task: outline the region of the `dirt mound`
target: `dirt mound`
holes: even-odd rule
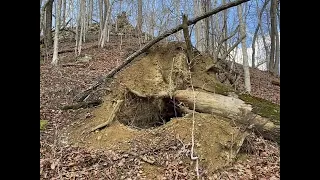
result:
[[[195,149],[199,158],[200,166],[204,166],[211,172],[227,165],[234,160],[247,134],[243,129],[239,128],[230,118],[238,115],[229,116],[229,113],[223,115],[219,114],[208,113],[192,112],[192,103],[187,103],[179,102],[175,97],[176,90],[185,90],[192,89],[209,93],[222,92],[226,94],[229,89],[221,85],[215,78],[214,74],[206,71],[206,67],[214,62],[211,58],[194,51],[194,60],[190,63],[187,62],[184,43],[173,42],[156,45],[148,50],[145,54],[141,55],[134,60],[132,64],[118,73],[111,85],[111,91],[104,99],[104,103],[93,112],[93,117],[74,125],[68,129],[69,136],[69,142],[82,146],[95,149],[108,149],[126,151],[137,151],[137,139],[139,139],[140,147],[148,147],[156,142],[160,145],[162,141],[166,141],[165,137],[171,135],[178,139],[183,144],[180,148],[190,147],[191,137],[191,133],[193,122],[195,122]],[[152,161],[159,165],[164,164],[155,154]],[[195,98],[197,91],[190,91]],[[206,112],[210,112],[212,107],[208,106]],[[267,123],[263,120],[261,120],[262,126]],[[190,161],[188,157],[184,161]]]

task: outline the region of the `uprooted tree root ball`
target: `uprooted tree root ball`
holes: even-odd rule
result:
[[[206,70],[214,61],[209,57],[194,51],[192,67],[188,64],[185,51],[185,44],[175,42],[156,45],[140,56],[131,64],[116,75],[110,87],[110,93],[105,96],[102,104],[93,111],[93,116],[76,125],[72,126],[67,130],[69,143],[94,149],[122,150],[139,156],[136,142],[138,138],[142,147],[158,142],[166,141],[165,136],[172,135],[178,138],[185,147],[190,147],[192,121],[195,121],[195,148],[201,166],[205,166],[210,173],[233,162],[239,151],[247,135],[247,128],[259,127],[259,132],[278,137],[280,126],[274,123],[268,118],[253,113],[251,105],[236,97],[226,96],[229,89],[217,81],[214,73]],[[152,166],[150,162],[159,163],[159,159],[151,160],[145,160]]]

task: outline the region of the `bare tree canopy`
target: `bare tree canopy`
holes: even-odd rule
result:
[[[280,179],[280,0],[40,0],[40,179],[227,179]]]

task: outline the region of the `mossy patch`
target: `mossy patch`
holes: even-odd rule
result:
[[[47,126],[48,122],[47,120],[40,120],[40,130],[45,130],[46,126]]]
[[[228,96],[229,91],[230,92],[234,92],[234,90],[233,90],[227,86],[220,83],[216,83],[215,86],[215,91],[217,94],[221,94],[222,95]]]
[[[267,100],[249,95],[247,94],[240,94],[239,97],[242,100],[246,103],[252,105],[252,112],[264,117],[270,118],[271,121],[277,125],[280,125],[280,105],[275,104]]]

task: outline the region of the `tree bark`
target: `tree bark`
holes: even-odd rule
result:
[[[205,36],[204,34],[205,42],[205,52],[208,53],[209,53],[210,42],[209,37],[209,29],[210,27],[209,18],[207,18],[203,21],[205,21]],[[210,7],[210,0],[204,0],[204,11],[205,13],[209,11]]]
[[[138,6],[137,21],[137,29],[136,27],[137,31],[137,35],[140,39],[142,31],[142,0],[138,0]]]
[[[103,31],[104,23],[103,6],[103,0],[98,0],[99,4],[99,17],[100,27],[99,36],[100,38]],[[99,44],[101,43],[100,41]]]
[[[83,5],[83,12],[82,19],[83,17],[82,22],[82,39],[83,37],[82,41],[85,42],[86,40],[86,34],[88,27],[88,21],[87,23],[88,19],[87,20],[88,16],[87,14],[88,10],[87,7],[86,9],[87,5],[87,0],[84,0]]]
[[[279,34],[280,33],[276,32],[276,47],[275,60],[274,71],[274,75],[279,76],[280,72],[280,39]]]
[[[228,49],[228,42],[227,44],[228,37],[227,39],[228,35],[228,28],[227,24],[228,10],[224,10],[223,15],[224,29],[223,27],[224,31],[223,34],[223,38],[227,40],[224,41],[225,45],[224,43],[224,53],[226,53]],[[224,1],[221,3],[225,4],[226,2],[226,0],[222,0]]]
[[[55,7],[56,11],[55,26],[56,26],[55,28],[54,45],[54,49],[53,56],[51,64],[53,65],[57,65],[58,61],[58,47],[59,35],[60,23],[61,7],[61,1],[63,0],[57,0],[56,9]]]
[[[43,20],[42,9],[41,8],[42,4],[42,0],[40,0],[40,34],[41,36],[41,31],[43,27],[42,24]]]
[[[280,27],[280,23],[276,21],[278,20],[275,17],[276,25],[276,33],[275,31],[276,39],[276,45],[275,60],[275,75],[277,75],[278,76],[280,72],[280,68],[279,70],[280,64],[280,40],[279,33],[277,29],[277,24],[279,24],[279,29]],[[276,8],[276,12],[277,10],[279,8]],[[278,4],[277,5],[278,7]]]
[[[215,54],[215,41],[214,37],[215,39],[214,34],[214,19],[212,15],[209,19],[210,19],[210,27],[211,31],[210,42],[210,53],[213,57]],[[210,1],[209,1],[210,3],[212,2]],[[211,4],[210,5],[211,7]]]
[[[276,20],[276,8],[277,0],[271,0],[270,14],[271,24],[271,30],[270,34],[271,42],[270,59],[269,64],[270,72],[273,74],[275,74],[275,59],[276,41],[276,33],[277,29]]]
[[[63,1],[62,4],[62,11],[63,9],[62,14],[62,23],[61,23],[64,28],[66,25],[66,4],[67,0],[61,0]]]
[[[268,71],[270,70],[269,65],[270,59],[269,55],[270,57],[269,49],[267,45],[267,44],[264,33],[262,26],[260,29],[261,36],[263,41],[263,43],[265,50],[266,67]]]
[[[111,13],[111,5],[109,0],[105,0],[105,3],[107,7],[107,10],[105,14],[106,16],[104,24],[104,27],[102,32],[101,35],[99,42],[99,44],[101,47],[102,48],[103,48],[106,40],[109,27],[109,20]]]
[[[261,20],[263,12],[270,0],[265,0],[265,1],[259,13],[258,18],[258,24],[255,30],[252,43],[252,68],[256,68],[255,61],[255,44],[257,36],[259,29],[261,26]]]
[[[244,38],[241,43],[243,59],[244,78],[245,88],[246,92],[251,93],[250,73],[249,70],[248,56],[247,51],[246,38]],[[242,37],[246,35],[246,24],[244,19],[243,21],[242,5],[240,5],[236,8],[238,8],[239,24],[240,28],[240,36]]]
[[[191,63],[193,59],[192,54],[192,47],[191,43],[188,29],[187,20],[188,20],[186,15],[184,13],[183,16],[183,31],[184,37],[186,44],[187,50],[187,54],[188,62]]]
[[[195,23],[194,29],[195,27],[195,37],[196,43],[195,47],[200,51],[202,52],[201,39],[201,22],[196,24]],[[200,0],[193,0],[194,16],[199,16],[200,14],[199,2],[198,1]]]
[[[93,8],[93,0],[89,0],[88,7],[88,22],[87,23],[89,27],[92,23]]]
[[[143,53],[156,43],[169,36],[172,34],[177,32],[183,28],[182,23],[174,28],[166,31],[160,35],[156,38],[149,42],[137,51],[129,56],[130,57],[127,57],[125,61],[117,67],[110,71],[107,75],[102,78],[96,83],[91,87],[79,94],[74,98],[74,101],[81,101],[87,97],[91,92],[103,83],[106,79],[111,78],[118,72],[123,68],[125,67],[137,57]],[[193,18],[195,19],[188,20],[187,24],[189,26],[196,23],[202,19],[206,18],[212,15],[222,11],[228,8],[236,6],[245,2],[249,1],[251,0],[238,0],[223,5],[208,12],[200,16]]]
[[[46,4],[44,5],[45,7],[45,29],[44,33],[45,41],[44,41],[47,48],[52,47],[53,43],[52,32],[51,30],[52,26],[52,17],[53,1],[55,0],[48,0]]]
[[[81,0],[80,3],[80,10],[79,14],[80,18],[78,24],[79,28],[80,26],[80,31],[78,39],[79,41],[77,49],[78,49],[78,57],[81,53],[83,38],[84,31],[85,21],[85,2],[86,2],[85,0]]]

